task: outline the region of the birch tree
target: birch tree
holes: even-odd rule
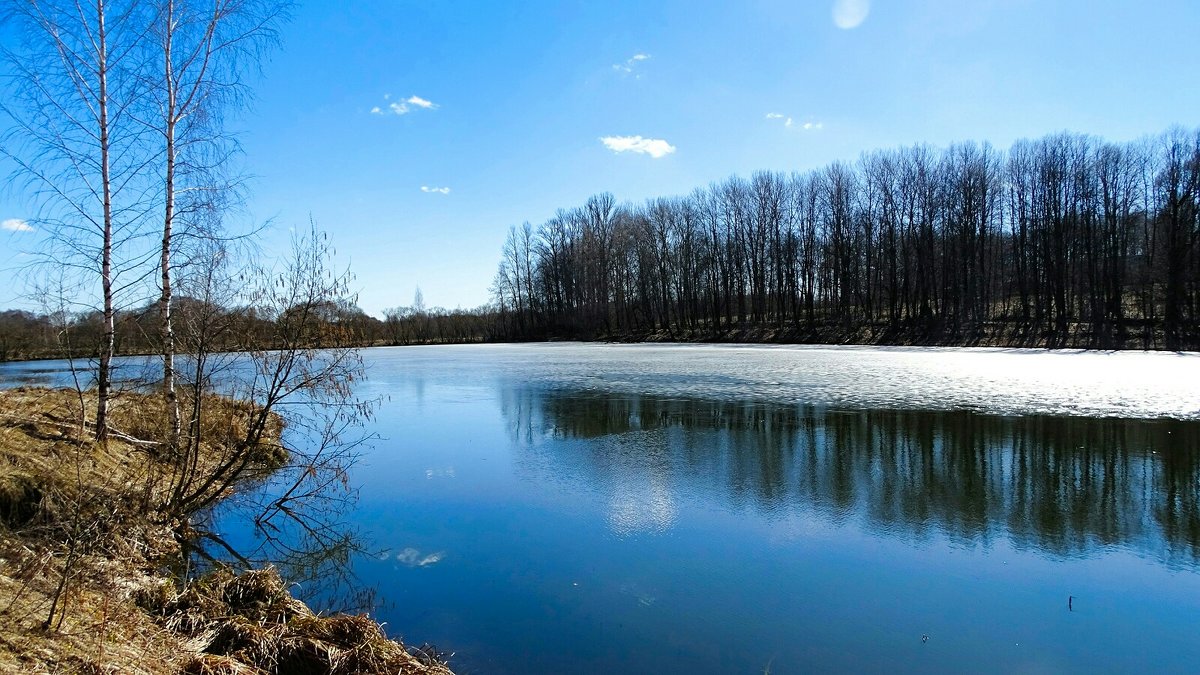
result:
[[[161,182],[162,198],[161,242],[158,253],[159,291],[158,305],[163,363],[163,393],[168,413],[171,443],[178,446],[181,424],[175,372],[176,338],[172,320],[172,274],[180,219],[185,219],[199,238],[215,236],[220,222],[220,211],[237,193],[238,182],[228,169],[229,156],[236,150],[236,143],[223,129],[224,113],[245,101],[244,73],[258,63],[264,48],[274,42],[277,27],[290,4],[274,0],[157,0],[150,32],[153,38],[144,74],[148,89],[156,93],[155,107],[145,122],[162,144]]]
[[[139,269],[144,260],[136,245],[150,198],[145,181],[148,161],[142,129],[132,117],[142,97],[128,75],[139,70],[146,33],[145,8],[137,3],[114,0],[9,0],[2,5],[4,18],[18,33],[21,41],[3,54],[12,71],[7,94],[0,108],[9,123],[0,151],[17,165],[17,177],[37,196],[41,211],[36,223],[47,235],[40,261],[73,274],[85,298],[98,290],[104,332],[96,351],[98,356],[95,437],[101,442],[107,441],[116,313],[123,297],[137,286]]]

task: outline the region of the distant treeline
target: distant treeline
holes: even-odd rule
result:
[[[308,345],[330,347],[458,343],[498,339],[496,316],[488,310],[464,311],[460,310],[396,308],[387,310],[383,320],[368,315],[354,305],[330,302],[315,309],[316,320],[306,319],[312,326],[307,337]],[[68,357],[90,358],[97,356],[103,335],[103,315],[99,311],[68,316],[10,310],[0,312],[0,361]],[[254,308],[228,308],[186,297],[175,298],[175,312],[182,327],[196,326],[197,330],[180,333],[184,342],[203,339],[205,351],[238,351],[280,348],[277,325],[290,320],[297,309],[273,316]],[[161,347],[157,327],[158,306],[152,303],[136,311],[118,312],[115,324],[116,354],[155,354]]]
[[[1110,143],[1094,137],[1064,133],[1016,143],[1006,151],[967,142],[942,150],[919,146],[868,153],[854,164],[838,163],[807,173],[758,172],[748,180],[735,176],[682,197],[652,199],[642,205],[618,205],[611,194],[596,195],[581,207],[562,211],[535,229],[528,223],[510,230],[493,288],[501,334],[508,339],[570,338],[811,341],[1100,347],[1197,348],[1200,338],[1200,131],[1176,130],[1132,143]]]

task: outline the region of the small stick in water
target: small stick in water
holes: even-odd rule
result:
[[[1069,595],[1068,602],[1068,609],[1069,611],[1073,611],[1073,596]]]

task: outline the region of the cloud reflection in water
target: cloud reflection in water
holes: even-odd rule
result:
[[[390,557],[402,565],[409,567],[424,567],[438,563],[445,558],[445,552],[441,551],[424,555],[416,548],[406,547],[393,556],[384,555],[380,556],[380,560],[386,560]]]

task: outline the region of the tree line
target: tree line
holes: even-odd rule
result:
[[[1155,137],[1120,144],[1070,132],[1017,142],[1006,151],[972,141],[938,149],[923,145],[866,153],[855,163],[838,162],[809,172],[757,172],[748,179],[735,176],[680,197],[654,198],[642,204],[620,204],[608,193],[593,196],[581,207],[560,210],[536,229],[528,223],[510,229],[492,289],[500,333],[510,339],[579,338],[700,340],[721,339],[1039,346],[1194,348],[1200,345],[1200,131],[1176,128]]]
[[[466,343],[500,340],[498,316],[488,308],[470,310],[400,306],[384,310],[384,319],[375,318],[345,299],[321,299],[309,308],[298,306],[280,311],[262,307],[219,302],[184,295],[173,298],[172,314],[185,342],[195,339],[198,326],[214,329],[206,338],[206,350],[229,352],[279,348],[282,344],[277,328],[281,319],[307,310],[314,348]],[[96,359],[105,340],[104,313],[94,310],[78,312],[35,312],[17,309],[0,311],[0,361],[64,358]],[[143,306],[114,312],[113,345],[114,355],[156,355],[161,351],[159,304],[151,301]]]
[[[986,144],[960,143],[943,150],[917,146],[864,154],[854,165],[840,162],[806,173],[757,172],[747,180],[736,176],[685,195],[620,205],[610,193],[596,195],[579,208],[561,210],[540,226],[510,227],[492,289],[493,303],[470,311],[425,307],[419,288],[412,305],[385,309],[382,320],[368,315],[347,298],[325,298],[309,315],[329,344],[368,346],[565,338],[957,344],[1194,349],[1200,347],[1200,131],[1172,130],[1158,136],[1121,144],[1069,133],[1018,142],[1004,152]],[[162,353],[165,346],[161,297],[139,305],[113,308],[110,334],[101,309],[0,313],[0,360],[74,355],[96,357],[111,343],[113,353]],[[287,308],[256,308],[231,294],[215,299],[190,286],[190,279],[208,268],[197,226],[189,232],[187,262],[179,264],[183,293],[170,302],[173,321],[193,324],[195,315],[221,316],[226,326],[206,347],[232,351],[272,347],[273,327]]]

